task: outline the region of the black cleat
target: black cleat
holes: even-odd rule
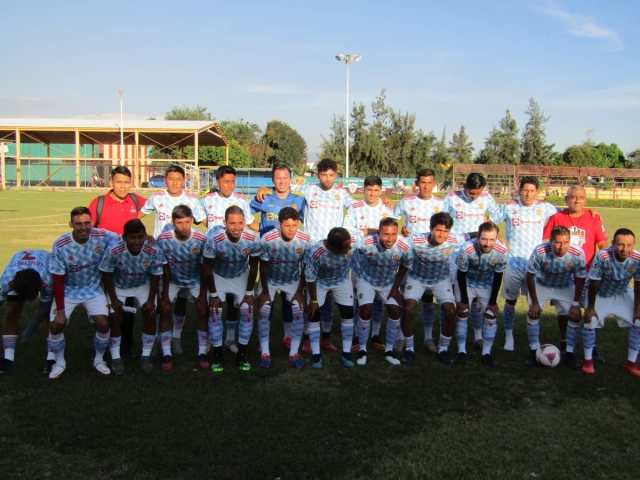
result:
[[[454,363],[457,365],[464,366],[466,362],[467,354],[463,352],[459,352],[457,355]]]
[[[498,363],[496,362],[490,354],[486,354],[481,356],[481,363],[484,365],[491,367],[498,367]]]
[[[597,347],[595,345],[592,352],[592,357],[593,361],[601,364],[605,364],[605,360],[600,354]]]
[[[576,361],[575,356],[573,352],[566,352],[563,359],[562,360],[564,364],[568,366],[571,370],[578,371],[582,369],[581,365]]]
[[[437,355],[437,360],[441,363],[446,366],[453,366],[454,362],[449,353],[448,350],[442,350],[444,351],[440,351]]]
[[[531,350],[531,352],[528,358],[524,361],[525,366],[529,367],[533,367],[537,365],[536,352],[536,350]]]
[[[415,352],[412,350],[406,350],[402,359],[401,358],[401,363],[405,364],[410,366],[414,364],[415,358]]]
[[[7,358],[4,358],[0,359],[0,373],[6,373],[12,370],[16,367],[16,365],[15,361],[6,359]]]

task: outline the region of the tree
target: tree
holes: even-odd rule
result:
[[[452,162],[447,145],[446,127],[444,128],[440,139],[435,144],[432,151],[432,162],[439,167],[436,171],[436,179],[445,189],[452,185],[452,171],[453,169]]]
[[[537,102],[531,97],[526,113],[529,115],[529,120],[526,125],[522,135],[522,156],[521,163],[531,165],[548,165],[551,161],[551,150],[547,147],[546,142],[545,125],[549,118],[544,116]]]
[[[563,165],[578,167],[615,168],[627,168],[627,163],[624,154],[616,144],[607,145],[603,143],[596,145],[588,141],[580,145],[573,145],[567,148],[562,156]]]
[[[475,160],[475,163],[482,164],[501,164],[499,154],[501,142],[502,132],[494,126],[488,137],[485,140],[485,146],[479,153]]]
[[[257,167],[266,165],[266,158],[273,153],[262,141],[263,131],[257,124],[248,122],[238,121],[232,121],[226,120],[219,123],[227,139],[232,140],[236,140],[248,154],[251,160],[250,166]]]
[[[263,138],[263,143],[272,149],[272,153],[265,159],[270,166],[277,164],[283,164],[288,166],[294,170],[297,174],[302,175],[306,169],[306,158],[307,144],[303,137],[294,129],[286,123],[276,120],[271,120],[267,125]]]
[[[504,117],[500,120],[499,124],[501,133],[500,138],[500,142],[498,150],[498,155],[499,163],[503,164],[516,165],[520,162],[521,154],[522,156],[521,144],[519,136],[519,131],[516,120],[511,117],[510,110],[507,109]]]
[[[212,120],[211,114],[207,111],[207,107],[198,105],[193,108],[187,106],[179,107],[174,106],[170,111],[165,114],[165,120]]]
[[[593,146],[588,143],[580,145],[573,145],[568,147],[563,154],[562,157],[563,164],[568,166],[577,167],[596,166],[591,164]]]
[[[341,116],[336,118],[335,114],[332,120],[332,124],[330,128],[330,133],[328,138],[322,136],[321,148],[319,158],[330,158],[336,161],[339,165],[339,169],[344,168],[345,160],[346,138],[345,140],[346,122],[345,117]]]
[[[633,168],[640,168],[640,148],[637,149],[627,154],[627,160]]]
[[[470,142],[465,130],[464,124],[462,125],[459,134],[454,133],[452,139],[449,143],[449,152],[453,163],[471,163],[474,148],[472,142]]]
[[[212,120],[211,114],[207,111],[207,107],[198,105],[193,108],[187,106],[179,107],[174,106],[170,111],[165,113],[165,120]],[[193,148],[187,147],[182,151],[177,147],[156,147],[154,146],[149,153],[149,158],[164,159],[175,159],[180,160],[184,158],[194,158],[193,152]],[[206,159],[211,157],[215,153],[211,149],[216,147],[199,147],[198,153],[199,157]]]
[[[236,139],[229,142],[229,165],[236,167],[241,167],[245,168],[253,166],[251,156]],[[226,147],[199,147],[199,163],[202,165],[226,165]],[[188,158],[193,158],[193,147],[185,147],[185,153],[192,156]]]

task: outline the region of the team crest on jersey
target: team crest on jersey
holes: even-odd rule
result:
[[[493,265],[496,265],[498,263],[498,259],[496,258],[492,258],[494,259],[491,259],[490,263]]]
[[[276,220],[275,219],[275,214],[270,212],[268,212],[267,215],[267,220],[272,221]]]
[[[339,201],[340,199],[340,195],[338,194],[336,194],[334,198],[335,198],[335,200]]]
[[[567,262],[566,265],[567,268],[572,268],[574,265],[574,263],[572,262]]]
[[[627,270],[628,273],[633,274],[635,271],[635,267],[629,267]]]
[[[449,255],[453,252],[452,251],[451,249],[446,249],[444,252],[444,254],[448,256]]]
[[[394,254],[396,255],[393,255],[392,260],[396,262],[400,259],[400,256],[398,254]]]
[[[536,211],[536,215],[539,216],[543,215],[542,214],[542,210],[541,209],[537,209]]]
[[[141,264],[143,268],[148,268],[150,266],[150,262],[146,260],[144,260]]]
[[[483,203],[479,203],[478,206],[478,207],[481,211],[484,207],[484,204]]]
[[[96,254],[97,252],[98,254],[102,251],[102,247],[100,246],[96,246],[94,250]]]
[[[297,204],[295,204],[291,207],[295,210],[298,210],[298,208]]]
[[[388,214],[387,216],[387,213],[383,213],[382,216],[382,218],[387,218]]]
[[[346,257],[350,257],[352,253],[350,249],[345,255]]]
[[[193,248],[192,250],[192,254],[195,255],[196,255],[200,253],[200,249],[198,248]]]
[[[298,247],[297,249],[296,247],[296,254],[301,255],[303,252],[304,251],[303,248]]]
[[[243,256],[244,255],[248,255],[249,254],[249,250],[248,248],[244,248],[242,251]]]
[[[435,212],[433,213],[439,213],[440,211],[440,207],[434,207],[433,211]]]
[[[406,288],[407,290],[411,290],[413,288],[412,285],[408,285]]]
[[[360,293],[358,296],[359,299],[362,299],[363,297],[363,293]]]

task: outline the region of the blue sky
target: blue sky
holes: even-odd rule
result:
[[[363,102],[367,107],[384,86],[389,107],[417,115],[417,126],[439,136],[446,126],[448,138],[464,124],[478,153],[491,129],[509,108],[522,130],[529,97],[534,97],[550,120],[547,125],[547,139],[560,150],[585,140],[589,129],[595,142],[618,143],[625,153],[640,147],[640,67],[638,62],[640,2],[584,0],[406,1],[244,2],[182,1],[51,2],[22,0],[2,4],[2,75],[0,79],[0,117],[115,118],[119,117],[119,89],[125,89],[125,111],[128,118],[161,117],[174,106],[204,104],[217,120],[247,120],[264,127],[269,119],[283,120],[298,130],[307,141],[311,160],[315,158],[323,135],[328,135],[332,116],[345,114],[345,65],[334,60],[337,53],[360,54],[363,60],[351,65],[351,102]]]

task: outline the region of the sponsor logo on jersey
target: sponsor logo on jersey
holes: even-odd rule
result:
[[[77,265],[70,265],[69,268],[69,272],[74,273],[79,271],[79,266]]]
[[[297,249],[296,247],[296,254],[301,255],[303,252],[304,251],[303,248],[298,247]]]
[[[417,217],[415,216],[410,216],[409,219],[410,223],[416,223],[417,221]]]
[[[393,255],[392,260],[396,262],[400,259],[400,256],[398,254],[394,254],[396,255]]]
[[[310,208],[318,208],[318,201],[314,200],[313,199],[310,203]]]
[[[102,251],[102,247],[100,246],[96,246],[94,250],[96,254],[97,252],[98,254]]]
[[[268,221],[274,221],[276,217],[276,215],[274,213],[268,212],[266,216]]]
[[[516,227],[520,225],[520,219],[518,218],[513,218],[512,221],[512,225]]]
[[[150,266],[150,262],[146,260],[144,260],[141,264],[143,268],[148,268]]]
[[[195,255],[196,255],[200,253],[200,249],[198,248],[193,248],[192,250],[192,254]]]
[[[244,248],[242,251],[243,256],[244,255],[248,255],[249,254],[249,250],[248,248]]]
[[[35,256],[31,255],[31,253],[27,251],[23,251],[24,255],[22,259],[22,260],[27,261],[35,260],[36,258]]]
[[[456,211],[456,218],[459,219],[463,219],[464,217],[464,213],[460,211]]]

